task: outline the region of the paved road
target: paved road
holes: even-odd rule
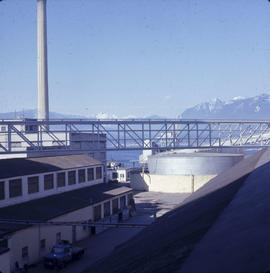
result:
[[[86,248],[87,249],[83,258],[67,265],[67,267],[61,270],[61,273],[79,273],[101,258],[106,256],[116,247],[127,241],[137,233],[143,229],[141,228],[110,228],[89,238],[79,242],[78,245]],[[136,215],[124,221],[127,223],[136,223],[151,224],[154,220],[155,213],[158,218],[159,217],[170,210],[174,207],[182,202],[190,194],[183,194],[175,193],[171,194],[167,193],[141,192],[135,192],[134,195],[137,211]],[[42,265],[40,264],[33,268],[29,269],[27,273],[44,273],[55,272],[55,270],[44,269]]]

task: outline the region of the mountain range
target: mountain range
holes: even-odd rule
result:
[[[186,119],[253,119],[251,120],[260,119],[270,119],[270,94],[263,94],[256,96],[247,98],[241,97],[235,97],[227,102],[217,98],[209,101],[201,103],[185,110],[181,115],[181,118]]]
[[[81,115],[77,115],[65,114],[54,112],[50,112],[49,117],[50,115],[50,119],[101,119],[115,119],[120,118],[118,119],[131,118],[129,119],[142,118],[140,117],[136,117],[132,115],[131,115],[124,117],[117,117],[117,116],[113,114],[103,113],[102,112],[90,117],[88,117]],[[0,119],[8,119],[13,120],[11,119],[30,118],[37,118],[37,109],[28,109],[26,110],[10,112],[0,113]],[[152,115],[152,116],[143,117],[143,118],[150,119],[165,119],[166,117],[156,115]]]
[[[26,110],[10,112],[0,113],[0,119],[10,119],[29,118],[37,118],[37,109],[28,109]],[[84,119],[87,117],[79,115],[75,115],[63,114],[55,112],[50,112],[50,118],[53,119]]]
[[[192,107],[185,110],[180,116],[180,118],[185,119],[247,119],[251,120],[262,119],[270,119],[270,94],[262,94],[260,95],[246,98],[242,97],[234,97],[233,99],[226,101],[216,98],[209,101],[198,104]],[[37,118],[37,109],[31,109],[29,110],[18,111],[12,112],[0,113],[0,119],[34,118]],[[87,119],[87,116],[65,114],[54,112],[50,112],[50,119]],[[105,119],[111,119],[124,118],[126,117],[118,117],[112,114],[104,113],[99,113],[90,118]],[[167,117],[156,115],[151,115],[143,118],[152,119],[163,119]],[[140,118],[142,117],[128,116],[127,118]]]

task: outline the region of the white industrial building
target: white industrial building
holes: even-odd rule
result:
[[[130,176],[131,168],[120,168],[116,169],[118,176],[118,182],[124,182],[124,183],[129,181],[130,180]]]
[[[125,183],[130,181],[130,175],[132,168],[116,167],[118,168],[107,168],[107,180],[109,181],[120,182]]]
[[[0,155],[0,158],[29,157],[37,157],[47,155],[72,154],[77,153],[84,153],[100,161],[104,164],[106,164],[106,134],[87,133],[78,131],[66,131],[63,129],[57,131],[57,127],[51,126],[53,130],[39,126],[36,119],[24,119],[15,121],[19,122],[23,122],[23,124],[11,126],[6,125],[2,125],[0,129],[0,148],[7,151],[10,147],[17,154],[4,154]],[[35,145],[37,148],[42,147],[39,151],[34,150]]]
[[[81,155],[70,155],[47,157],[6,159],[0,160],[0,219],[7,219],[11,222],[16,220],[48,222],[75,222],[87,223],[108,218],[113,214],[126,207],[132,195],[132,189],[114,184],[104,183],[104,165],[100,162],[83,154]],[[88,227],[78,226],[75,231],[71,226],[45,225],[23,225],[5,222],[0,224],[0,271],[7,273],[13,270],[17,261],[20,266],[36,263],[59,240],[68,240],[72,242],[91,236],[93,230]]]

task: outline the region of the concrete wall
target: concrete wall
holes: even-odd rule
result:
[[[10,271],[10,251],[7,251],[7,252],[0,254],[0,272],[3,273],[9,273]]]
[[[197,190],[213,178],[217,176],[218,175],[196,175],[198,176],[194,176],[194,190],[193,192]]]
[[[77,149],[81,150],[88,155],[100,161],[106,166],[106,135],[104,134],[88,133],[72,133],[70,134],[69,135],[70,141],[70,145],[71,149]],[[99,150],[100,151],[95,151],[95,150]]]
[[[18,231],[12,235],[11,239],[10,240],[10,245],[11,253],[10,258],[11,266],[11,270],[14,270],[15,266],[15,262],[18,262],[21,267],[25,264],[30,264],[31,260],[35,260],[38,258],[39,254],[39,234],[38,227],[31,227],[26,229]],[[29,255],[28,256],[23,258],[22,255],[22,248],[25,248],[23,247],[28,247],[28,251]]]
[[[158,192],[162,192],[175,193],[175,192],[182,193],[191,193],[197,190],[211,179],[217,175],[160,175],[144,173],[131,173],[131,187],[136,190],[154,191]]]
[[[147,180],[146,176],[150,176],[149,174],[137,173],[132,172],[130,176],[130,185],[132,189],[136,190],[145,191],[149,191],[149,186],[146,181],[148,181],[148,178]]]

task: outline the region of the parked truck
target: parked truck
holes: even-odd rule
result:
[[[79,259],[84,255],[85,249],[80,247],[73,246],[69,243],[70,242],[64,241],[60,243],[55,245],[52,249],[50,253],[45,256],[43,261],[44,267],[49,268],[53,268],[57,267],[58,268],[62,268],[66,266],[66,264],[73,260]]]

